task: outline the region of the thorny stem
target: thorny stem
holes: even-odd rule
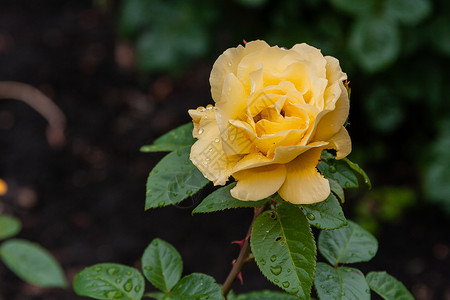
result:
[[[255,220],[262,212],[266,210],[270,202],[269,200],[266,204],[260,207],[256,207],[254,210],[254,214],[253,219],[249,227],[244,243],[234,264],[224,283],[222,287],[222,294],[226,297],[228,293],[231,289],[233,283],[236,278],[241,270],[244,264],[253,258],[253,256],[250,252],[250,237],[253,224]]]

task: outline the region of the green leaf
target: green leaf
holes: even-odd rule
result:
[[[263,291],[258,291],[252,292],[245,294],[241,294],[237,296],[237,300],[294,300],[298,299],[298,297],[291,295],[287,294],[283,292],[268,290],[261,290]]]
[[[159,292],[150,292],[145,294],[144,293],[144,298],[151,298],[156,299],[160,300],[158,299],[163,299],[166,295],[165,293]]]
[[[282,203],[274,210],[267,211],[258,216],[253,225],[251,237],[251,248],[257,264],[263,274],[273,283],[291,294],[295,294],[302,299],[309,299],[311,289],[313,281],[316,259],[316,248],[314,238],[306,218],[294,205],[287,203]]]
[[[333,6],[342,11],[346,13],[358,16],[361,15],[372,14],[375,8],[375,4],[374,0],[363,0],[365,1],[357,0],[330,0],[330,2]]]
[[[385,3],[386,14],[390,17],[399,21],[407,25],[416,25],[420,22],[430,14],[432,8],[430,0],[387,0]]]
[[[8,215],[0,215],[0,240],[8,238],[13,236],[19,233],[21,229],[21,224],[20,220],[12,216]]]
[[[365,184],[367,184],[370,190],[372,187],[372,185],[370,179],[363,169],[358,165],[359,164],[354,163],[347,158],[343,158],[342,160],[347,163],[350,168],[354,171],[362,176],[364,180]]]
[[[158,163],[150,173],[147,182],[146,202],[145,209],[159,207],[176,204],[194,194],[205,186],[209,182],[193,164],[189,159],[190,147],[184,147],[168,154]]]
[[[97,299],[129,299],[133,300],[142,298],[145,287],[145,282],[143,277],[139,271],[131,267],[119,264],[111,263],[105,263],[101,264],[97,264],[87,268],[77,274],[74,279],[73,286],[75,293],[81,296],[89,297]]]
[[[315,286],[318,295],[321,300],[366,300],[370,300],[370,290],[364,276],[360,270],[354,268],[344,267],[339,267],[336,269],[325,263],[319,262],[316,269]]]
[[[384,272],[371,272],[366,275],[366,279],[370,288],[384,299],[387,300],[414,300],[414,298],[411,294],[401,282],[396,279],[392,276],[383,271]]]
[[[378,243],[375,237],[357,224],[348,220],[348,225],[339,229],[327,231],[323,231],[319,234],[318,245],[319,251],[332,265],[336,265],[340,263],[353,263],[367,261],[371,260],[375,255],[378,249]]]
[[[368,72],[376,72],[388,66],[396,60],[400,51],[400,34],[397,24],[386,18],[372,17],[365,18],[360,18],[353,26],[351,30],[349,42],[349,47],[355,56],[356,59],[364,70]]]
[[[67,287],[67,282],[60,266],[56,260],[51,255],[48,251],[39,245],[26,240],[16,239],[5,241],[0,247],[0,256],[7,267],[23,280],[31,284],[43,287]]]
[[[193,125],[192,122],[178,127],[174,129],[160,137],[156,139],[152,145],[146,145],[141,147],[140,152],[170,152],[187,146],[191,146],[196,141],[192,136]]]
[[[336,197],[342,202],[340,203],[344,203],[345,201],[344,191],[341,185],[334,180],[332,179],[328,179],[329,181],[331,192],[333,192]]]
[[[215,282],[214,278],[204,274],[197,273],[193,273],[182,278],[177,284],[171,292],[165,299],[182,300],[195,300],[218,299],[216,300],[224,299],[222,292],[221,286]]]
[[[157,288],[165,292],[169,292],[181,278],[182,270],[183,266],[181,257],[177,250],[170,244],[160,239],[154,239],[145,250],[142,259],[142,267],[145,277]]]
[[[358,179],[352,170],[346,162],[342,160],[338,160],[334,159],[332,155],[324,150],[321,157],[321,163],[317,167],[322,174],[327,178],[334,180],[340,185],[344,188],[354,188],[358,187]]]
[[[205,213],[224,210],[226,209],[248,207],[258,207],[263,205],[269,199],[265,199],[258,201],[243,201],[236,199],[232,197],[230,191],[237,183],[232,183],[228,185],[220,188],[210,194],[194,209],[192,213]]]
[[[301,205],[302,210],[308,220],[310,224],[320,229],[328,230],[340,228],[346,225],[347,221],[345,217],[341,207],[337,199],[333,193],[330,193],[327,199],[321,202],[306,205]]]

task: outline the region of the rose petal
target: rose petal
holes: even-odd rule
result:
[[[316,167],[319,162],[322,148],[315,148],[304,153],[291,162],[286,165],[287,172],[285,181],[278,192],[283,199],[294,204],[309,204],[319,202],[325,200],[330,193],[329,182],[317,171]]]
[[[302,44],[297,44],[292,47],[291,49],[295,51],[300,55],[303,60],[313,63],[318,77],[325,78],[326,76],[326,66],[327,62],[324,58],[320,50],[304,43],[300,43]]]
[[[210,79],[211,91],[212,97],[215,101],[219,101],[222,94],[222,89],[224,80],[226,76],[230,73],[236,74],[238,65],[244,56],[255,51],[269,47],[269,46],[266,42],[259,40],[255,41],[249,42],[244,47],[240,45],[236,48],[232,48],[228,49],[221,55],[219,57],[214,64],[211,72]]]
[[[278,190],[285,180],[286,174],[286,169],[285,165],[272,164],[272,165],[241,171],[232,175],[237,180],[237,184],[231,191],[231,195],[235,198],[241,200],[252,200],[254,201],[263,199],[270,196],[278,191]]]
[[[342,127],[340,131],[334,136],[330,140],[329,148],[337,150],[336,157],[336,159],[340,159],[346,157],[351,151],[351,140],[349,135],[345,127]]]

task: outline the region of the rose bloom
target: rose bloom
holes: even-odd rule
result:
[[[349,102],[348,93],[343,82],[348,77],[342,72],[338,60],[329,56],[323,56],[319,50],[306,44],[298,44],[290,49],[269,46],[266,42],[258,40],[226,50],[215,62],[210,75],[211,93],[215,104],[188,111],[194,122],[193,136],[198,139],[191,148],[190,159],[203,174],[216,185],[224,185],[231,175],[238,183],[231,191],[232,196],[240,200],[260,200],[278,192],[283,199],[294,204],[308,204],[325,200],[330,192],[329,182],[316,169],[323,149],[335,149],[337,160],[346,156],[351,152],[351,140],[344,126],[349,112]]]

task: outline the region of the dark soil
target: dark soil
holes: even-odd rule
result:
[[[0,100],[0,175],[9,185],[9,193],[0,199],[0,213],[10,213],[20,218],[24,227],[19,237],[39,243],[49,250],[62,265],[69,280],[84,267],[101,262],[115,262],[139,267],[140,256],[152,238],[159,237],[176,246],[184,260],[184,273],[204,272],[223,282],[238,251],[231,241],[243,238],[251,218],[251,210],[230,211],[209,215],[191,216],[191,207],[207,193],[203,191],[179,207],[172,207],[144,212],[145,184],[147,173],[163,155],[139,153],[139,146],[149,143],[164,132],[189,121],[187,110],[210,102],[208,78],[212,61],[195,62],[186,75],[176,79],[162,75],[149,78],[136,72],[129,66],[130,56],[127,46],[117,38],[113,12],[93,9],[91,1],[32,1],[2,0],[0,4],[0,81],[21,81],[37,87],[55,101],[67,116],[66,144],[60,149],[52,149],[45,138],[46,121],[24,103],[13,100]],[[450,299],[450,220],[435,207],[419,205],[404,214],[402,222],[384,226],[379,236],[380,250],[373,262],[357,265],[365,272],[372,270],[385,270],[402,280],[418,299]],[[80,299],[71,290],[41,289],[24,283],[0,263],[0,300],[39,299]],[[238,292],[272,287],[252,264],[244,272],[244,286],[234,288]]]

